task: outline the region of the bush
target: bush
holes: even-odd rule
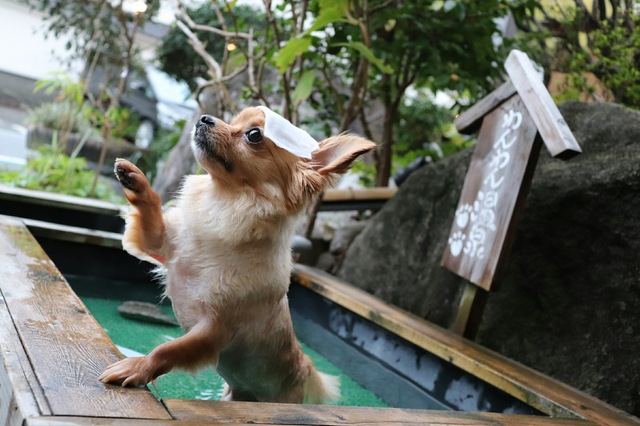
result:
[[[0,170],[0,183],[15,187],[59,193],[81,197],[89,197],[95,176],[94,172],[88,168],[85,159],[73,154],[69,156],[64,153],[57,141],[57,136],[53,137],[52,144],[39,147],[39,155],[29,159],[25,167],[20,170]],[[101,179],[98,183],[95,190],[95,198],[121,204],[124,201],[122,197],[116,194],[112,187]]]
[[[32,127],[40,127],[52,129],[63,130],[72,133],[77,133],[84,137],[92,140],[101,141],[102,139],[98,130],[94,128],[88,118],[89,116],[87,111],[82,111],[74,101],[65,100],[60,102],[47,102],[28,110],[27,124]]]

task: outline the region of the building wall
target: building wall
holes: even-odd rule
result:
[[[42,19],[43,15],[39,12],[30,10],[29,7],[15,0],[0,0],[0,46],[0,71],[6,73],[34,79],[44,78],[53,71],[66,71],[77,72],[82,68],[77,62],[70,67],[67,63],[70,56],[65,47],[69,37],[56,38],[52,37],[45,39],[46,24]]]
[[[53,71],[64,71],[79,75],[82,69],[82,61],[76,61],[69,65],[70,52],[66,50],[66,44],[70,39],[70,35],[63,35],[58,38],[54,37],[45,38],[47,25],[43,20],[43,14],[30,8],[17,0],[0,0],[0,54],[0,72],[11,74],[35,80],[44,78]],[[142,51],[141,57],[143,61],[150,63],[155,60],[155,51],[160,42],[158,36],[146,34],[142,31],[136,35],[138,49]]]

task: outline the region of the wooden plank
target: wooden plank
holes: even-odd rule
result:
[[[126,207],[105,201],[94,199],[77,197],[61,194],[42,191],[38,191],[12,187],[0,184],[0,199],[26,202],[42,206],[51,206],[65,208],[71,208],[82,211],[116,216],[126,214]]]
[[[573,157],[582,152],[580,147],[549,93],[536,72],[529,57],[523,52],[513,49],[505,62],[505,68],[512,82],[530,114],[551,156],[566,160]]]
[[[537,162],[539,147],[535,142],[537,131],[520,97],[513,96],[485,117],[466,177],[441,264],[458,275],[489,291],[497,280],[506,262],[519,217]]]
[[[21,218],[22,222],[27,226],[29,230],[34,236],[78,243],[89,244],[112,248],[122,249],[122,234],[104,231],[90,229],[58,224],[30,219]]]
[[[527,425],[531,426],[542,425],[593,425],[594,423],[580,419],[553,419],[543,416],[533,416],[445,411],[389,408],[349,407],[318,405],[303,405],[283,404],[185,400],[169,399],[164,402],[175,419],[190,421],[199,421],[206,420],[216,423],[236,422],[250,424],[303,425],[387,425],[391,424],[420,425],[436,424],[441,425]]]
[[[481,125],[484,117],[516,93],[516,89],[511,82],[506,82],[455,118],[454,123],[459,133],[470,134],[477,132]]]
[[[325,202],[344,201],[353,200],[388,200],[396,194],[398,188],[384,187],[377,187],[375,188],[366,188],[354,189],[350,188],[344,189],[328,189],[323,194],[322,201]]]
[[[640,425],[639,419],[591,396],[459,336],[387,303],[328,274],[303,265],[296,264],[294,268],[294,281],[386,329],[506,392],[533,407],[549,415],[561,417],[574,416],[582,417],[598,424],[623,425]]]
[[[22,425],[25,418],[45,414],[50,414],[50,410],[47,402],[38,383],[11,319],[4,300],[0,294],[0,425]]]
[[[4,276],[0,283],[0,290],[31,365],[51,409],[52,415],[169,419],[169,414],[148,389],[134,389],[105,385],[97,379],[105,367],[121,358],[118,350],[76,295],[24,225],[16,219],[0,216],[0,262]]]
[[[117,426],[206,426],[222,424],[223,423],[214,423],[206,420],[198,421],[162,420],[126,419],[112,419],[89,417],[64,417],[57,416],[53,417],[39,417],[27,419],[24,426]],[[230,426],[240,425],[244,423],[228,422],[223,425]]]

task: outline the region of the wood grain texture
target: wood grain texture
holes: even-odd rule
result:
[[[15,329],[4,300],[0,294],[0,425],[22,425],[25,418],[38,415],[51,413],[48,404],[36,379],[26,354],[23,349],[20,339]]]
[[[441,265],[489,292],[497,280],[506,262],[521,209],[526,197],[538,158],[539,146],[535,144],[537,130],[519,96],[514,96],[485,116],[465,180]]]
[[[119,426],[203,426],[220,425],[229,426],[246,425],[246,423],[231,422],[221,423],[206,421],[158,420],[131,419],[101,418],[69,417],[68,416],[60,417],[39,417],[27,419],[24,426]]]
[[[308,288],[330,300],[375,323],[397,335],[485,381],[546,414],[559,417],[582,417],[602,425],[640,425],[640,420],[606,403],[459,336],[387,303],[328,274],[303,265],[296,264],[294,268],[294,281]]]
[[[209,421],[213,423],[235,422],[253,424],[297,425],[388,425],[392,424],[415,425],[575,425],[593,425],[592,422],[575,419],[552,419],[548,417],[499,414],[389,408],[353,407],[344,407],[320,405],[304,405],[185,400],[167,399],[165,403],[175,419],[187,421]]]
[[[545,145],[552,156],[562,159],[569,159],[582,152],[580,147],[548,91],[536,72],[530,59],[525,53],[513,49],[505,62],[505,68],[513,84],[528,110]]]
[[[477,132],[481,125],[484,117],[516,93],[516,89],[511,82],[506,82],[465,111],[455,118],[454,123],[459,133],[470,134]]]
[[[147,389],[128,389],[102,384],[97,378],[107,365],[119,360],[121,356],[115,346],[68,285],[66,281],[23,224],[15,219],[0,216],[0,262],[3,272],[3,278],[0,282],[0,291],[36,377],[53,415],[166,419],[170,417],[164,408]]]
[[[353,189],[349,188],[345,189],[327,189],[323,194],[322,199],[323,203],[335,201],[360,200],[387,200],[395,195],[397,188],[385,187],[378,187],[376,188],[369,188]]]

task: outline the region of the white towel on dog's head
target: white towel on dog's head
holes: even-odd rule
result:
[[[270,139],[279,147],[286,150],[299,157],[310,159],[312,158],[312,153],[319,148],[318,142],[305,131],[297,127],[283,117],[264,106],[258,106],[258,108],[264,112],[265,117],[264,136]]]

